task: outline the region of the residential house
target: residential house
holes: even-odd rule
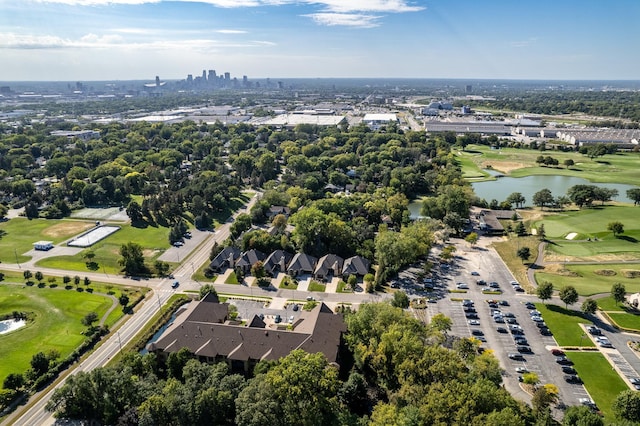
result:
[[[327,254],[319,259],[314,270],[314,274],[315,278],[320,279],[330,279],[331,277],[338,276],[342,273],[342,267],[345,259],[333,254]]]
[[[258,262],[263,262],[267,256],[262,252],[255,249],[251,249],[251,250],[244,252],[237,261],[234,269],[240,269],[245,275],[250,273],[252,267]]]
[[[287,269],[288,274],[292,276],[296,276],[304,274],[314,274],[315,268],[317,262],[317,258],[303,253],[296,253],[293,257]]]
[[[210,262],[209,268],[214,271],[219,272],[227,268],[235,268],[236,261],[240,258],[241,254],[240,250],[234,247],[226,247]]]
[[[347,278],[350,275],[363,276],[369,273],[370,265],[370,261],[360,256],[355,256],[345,259],[342,269],[342,275]]]
[[[272,205],[269,209],[267,213],[267,217],[269,221],[273,220],[273,218],[279,214],[283,214],[284,216],[289,217],[290,215],[290,211],[289,207],[283,206],[274,206]]]
[[[264,266],[266,273],[272,276],[276,276],[278,273],[287,273],[287,267],[292,259],[294,255],[282,250],[276,250],[269,255],[264,262]]]

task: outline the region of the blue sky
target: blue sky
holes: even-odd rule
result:
[[[151,79],[158,75],[164,79],[183,79],[188,74],[199,75],[204,68],[251,78],[273,77],[393,77],[422,78],[576,79],[640,79],[640,56],[637,45],[640,40],[640,0],[541,0],[528,2],[515,0],[162,0],[0,0],[0,81],[51,80],[69,81]]]

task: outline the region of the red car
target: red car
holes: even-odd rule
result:
[[[562,350],[558,349],[552,349],[551,351],[552,355],[557,356],[563,356],[565,354]]]

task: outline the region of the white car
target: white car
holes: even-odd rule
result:
[[[516,373],[522,374],[527,373],[528,373],[528,369],[524,367],[518,367],[515,369]]]
[[[469,289],[468,285],[464,283],[458,283],[456,287],[458,288],[456,289]]]
[[[479,320],[471,319],[473,320],[468,320],[468,324],[471,325],[480,325],[480,321]]]

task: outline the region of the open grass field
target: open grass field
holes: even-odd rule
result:
[[[3,284],[0,287],[0,314],[9,314],[15,311],[31,313],[34,320],[19,330],[0,336],[0,383],[11,373],[21,373],[27,370],[32,356],[37,352],[55,350],[63,357],[69,355],[86,338],[81,333],[87,328],[79,322],[89,312],[96,312],[101,318],[112,305],[112,299],[101,295],[71,290],[32,287]]]
[[[594,182],[609,183],[621,183],[637,185],[640,177],[637,165],[640,158],[640,153],[622,153],[607,155],[592,160],[576,152],[546,151],[527,149],[503,148],[498,150],[482,145],[469,145],[465,151],[458,153],[465,176],[478,176],[484,174],[483,169],[490,165],[496,170],[514,177],[521,177],[533,175],[558,175],[580,177]],[[561,166],[566,159],[572,159],[576,164],[568,169],[564,166],[552,167],[540,167],[535,162],[536,158],[541,155],[553,157],[559,161]]]
[[[592,324],[589,320],[584,318],[579,310],[566,309],[563,307],[551,304],[536,303],[536,307],[541,313],[544,320],[553,334],[555,339],[560,346],[566,346],[573,347],[578,346],[593,347],[594,345],[590,338],[583,338],[584,333],[579,324]]]
[[[33,243],[40,240],[53,241],[55,245],[94,226],[95,222],[86,222],[74,220],[35,219],[31,220],[24,218],[16,218],[0,223],[0,230],[7,233],[0,240],[0,261],[8,263],[16,263],[16,253],[19,262],[23,263],[31,258],[23,254],[33,249]]]
[[[569,233],[577,233],[573,241],[598,238],[599,241],[590,241],[598,244],[587,244],[593,246],[607,245],[606,251],[619,246],[619,250],[639,251],[640,229],[640,222],[638,218],[640,208],[627,205],[608,205],[603,207],[584,208],[580,210],[569,210],[561,212],[544,212],[544,217],[534,221],[531,226],[537,227],[543,222],[547,237],[562,246],[561,242]],[[607,230],[607,225],[615,220],[624,224],[624,233],[616,239],[611,232]],[[586,249],[592,251],[597,251],[597,249]],[[567,245],[571,242],[567,240]]]
[[[568,352],[567,355],[574,363],[575,368],[592,398],[605,417],[605,424],[611,424],[616,420],[611,407],[618,394],[623,391],[628,389],[628,387],[601,353],[595,352]]]
[[[548,267],[543,271],[535,273],[537,282],[548,281],[552,282],[556,290],[568,285],[574,286],[580,295],[587,296],[603,293],[609,293],[613,284],[618,282],[624,284],[628,293],[640,292],[640,278],[628,278],[623,275],[621,271],[636,267],[640,270],[640,265],[620,264],[567,264],[562,270],[554,271],[552,267]],[[596,273],[604,270],[613,271],[614,275],[604,275]]]
[[[118,274],[122,267],[117,263],[120,257],[119,252],[121,245],[133,241],[139,243],[143,248],[148,267],[152,267],[154,261],[169,245],[168,237],[169,229],[164,227],[156,226],[148,226],[144,229],[124,224],[120,230],[94,245],[73,256],[61,256],[45,258],[38,261],[37,266],[82,272],[88,270],[84,255],[90,251],[96,254],[93,260],[97,265],[97,270],[110,274]]]

